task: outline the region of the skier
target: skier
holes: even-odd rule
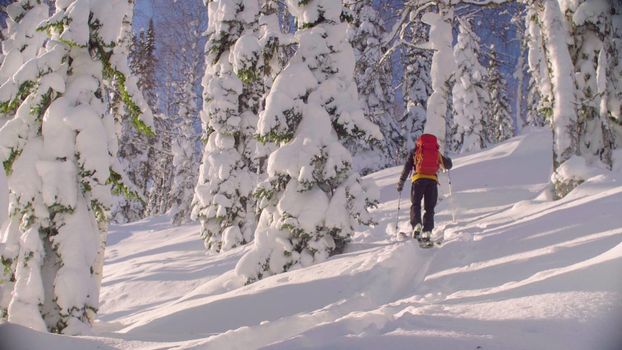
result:
[[[437,139],[433,134],[423,134],[418,139],[405,164],[398,183],[397,190],[401,193],[406,178],[413,172],[412,179],[411,196],[410,223],[412,227],[412,237],[429,246],[429,242],[432,231],[434,227],[434,212],[438,196],[438,178],[437,173],[440,168],[447,169],[452,169],[452,160],[440,154]],[[422,223],[421,216],[421,200],[424,199],[424,206],[425,212]]]

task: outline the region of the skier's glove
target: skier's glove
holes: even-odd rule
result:
[[[403,188],[404,182],[400,181],[399,180],[397,187],[397,191],[400,192],[401,192]]]

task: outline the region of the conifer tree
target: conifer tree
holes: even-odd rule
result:
[[[8,81],[14,75],[22,64],[35,57],[43,47],[44,42],[47,37],[45,34],[36,30],[38,24],[48,17],[48,6],[39,0],[21,0],[8,5],[5,10],[7,14],[7,39],[2,41],[2,63],[0,66],[0,86],[7,83],[12,84]],[[13,104],[3,103],[0,107],[0,122],[4,122],[4,119],[13,117],[18,106],[25,98],[27,94],[27,87],[23,87],[17,96],[0,96],[4,100],[11,100]],[[4,91],[10,91],[5,88]]]
[[[553,108],[553,94],[548,65],[546,59],[546,54],[542,31],[542,26],[541,9],[536,1],[528,1],[525,18],[526,26],[528,54],[529,78],[527,104],[527,124],[534,126],[543,126],[551,123]]]
[[[485,86],[486,72],[479,62],[480,51],[478,38],[465,21],[461,21],[458,39],[454,49],[454,55],[457,66],[455,78],[455,84],[453,88],[454,122],[457,128],[454,143],[460,152],[468,152],[481,150],[487,146],[486,130],[488,126],[489,116],[485,108],[489,101]]]
[[[514,131],[506,89],[507,85],[499,70],[499,65],[494,45],[490,49],[489,63],[487,73],[486,89],[490,96],[488,105],[486,107],[487,113],[490,117],[490,124],[487,131],[488,139],[493,143],[498,143],[506,140],[514,136]]]
[[[128,191],[121,182],[115,158],[117,150],[113,119],[105,95],[108,88],[118,88],[135,126],[144,132],[151,133],[151,114],[128,71],[125,54],[114,49],[121,32],[121,25],[131,14],[131,2],[121,0],[110,3],[75,0],[57,3],[56,13],[44,22],[41,29],[49,33],[50,38],[41,54],[21,65],[10,84],[3,84],[0,102],[18,105],[14,116],[0,131],[0,158],[8,175],[11,194],[11,223],[4,233],[10,243],[2,253],[2,263],[16,261],[13,286],[7,311],[8,321],[39,330],[75,334],[84,333],[93,321],[98,306],[103,257],[107,228],[107,213],[112,203],[111,191]],[[28,86],[22,102],[14,100],[23,86]]]
[[[173,141],[172,147],[174,175],[171,190],[172,207],[170,210],[173,224],[178,225],[186,223],[190,220],[191,209],[191,205],[194,193],[194,188],[196,184],[196,174],[198,174],[198,163],[196,157],[195,147],[198,137],[194,129],[194,118],[197,113],[195,106],[195,100],[193,90],[194,72],[190,72],[178,93],[179,106],[178,113],[178,121],[174,124],[178,125],[178,132]]]
[[[426,50],[415,46],[423,43],[428,42],[429,38],[425,30],[425,25],[421,22],[421,18],[415,18],[404,31],[405,35],[404,39],[412,44],[402,47],[404,66],[404,76],[402,89],[404,98],[404,113],[399,122],[402,129],[405,142],[402,152],[407,152],[414,148],[417,139],[423,132],[426,120],[426,111],[428,99],[432,93],[431,72],[432,57],[433,53],[431,50]]]
[[[36,30],[38,24],[48,18],[48,5],[35,0],[23,0],[14,2],[6,7],[7,19],[7,38],[2,41],[2,50],[3,60],[0,69],[0,100],[0,130],[7,121],[14,118],[21,103],[27,98],[29,91],[32,87],[28,82],[16,90],[12,82],[13,76],[25,62],[35,58],[42,49],[47,35]],[[8,306],[15,281],[15,270],[17,262],[19,233],[14,230],[8,230],[4,221],[8,216],[8,208],[0,208],[7,211],[0,213],[0,231],[0,243],[0,254],[1,258],[0,275],[0,319],[6,319]],[[0,170],[3,186],[6,182],[5,168]],[[20,224],[18,218],[11,218],[11,225],[15,227]],[[0,192],[5,196],[4,191],[8,192],[8,188],[1,188]],[[0,198],[0,202],[4,202],[5,198]]]
[[[277,0],[262,0],[259,21],[259,28],[256,30],[260,48],[260,56],[255,69],[261,83],[260,85],[254,84],[254,89],[260,89],[262,96],[258,107],[260,111],[265,109],[267,95],[272,87],[275,79],[285,66],[289,58],[288,50],[291,45],[291,35],[283,30],[287,28],[288,19],[292,16],[288,13],[286,6],[281,6]],[[267,159],[270,153],[276,149],[277,145],[265,139],[258,143],[255,143],[255,149],[254,158],[257,168],[258,178],[258,182],[264,180],[267,176]],[[256,200],[254,204],[256,206]]]
[[[387,48],[381,46],[386,33],[379,14],[374,8],[371,0],[359,1],[347,0],[345,2],[350,20],[349,39],[354,49],[356,61],[355,76],[360,98],[367,118],[380,127],[384,140],[383,144],[371,145],[357,139],[355,143],[346,145],[353,155],[355,167],[364,174],[394,165],[401,160],[401,154],[404,142],[393,110],[394,106],[391,63],[388,59],[379,64]]]
[[[144,218],[147,204],[147,185],[152,172],[152,163],[149,158],[151,150],[149,146],[153,138],[141,133],[133,126],[131,121],[122,117],[127,111],[120,105],[115,113],[118,117],[119,131],[118,130],[119,144],[118,158],[132,188],[139,196],[132,198],[119,197],[112,210],[112,221],[118,223],[132,222]],[[155,56],[155,32],[153,20],[150,19],[147,31],[141,30],[138,35],[134,35],[129,27],[130,42],[128,56],[130,69],[137,78],[137,86],[142,92],[151,110],[157,110],[155,71],[157,60]],[[121,104],[120,96],[116,95],[112,98],[117,104]]]
[[[453,9],[451,3],[447,3],[439,2],[437,12],[427,12],[422,17],[422,22],[430,26],[428,48],[433,49],[431,72],[432,93],[427,101],[426,114],[426,120],[424,132],[433,134],[437,136],[441,150],[445,151],[446,143],[446,116],[448,108],[448,100],[451,83],[452,78],[456,69],[456,63],[452,54],[452,44],[453,40],[451,20],[453,19]]]
[[[256,79],[254,70],[250,69],[259,57],[259,46],[257,39],[247,32],[253,28],[259,14],[259,3],[255,0],[249,1],[235,0],[236,6],[231,6],[231,1],[213,1],[208,3],[209,25],[207,30],[208,40],[206,44],[206,70],[203,82],[203,108],[201,115],[206,143],[195,193],[193,216],[201,221],[201,233],[206,247],[209,251],[218,252],[243,244],[251,240],[255,223],[255,215],[249,202],[255,183],[255,171],[248,164],[249,154],[248,141],[252,137],[257,119],[248,109],[248,103],[257,103],[256,98],[244,98],[255,92],[245,89],[244,81],[250,82]],[[245,33],[244,43],[237,43]]]
[[[575,76],[577,87],[578,112],[577,119],[579,135],[578,153],[590,161],[598,160],[610,167],[613,165],[612,152],[614,148],[614,136],[609,120],[609,97],[607,93],[607,83],[612,80],[607,76],[608,60],[616,60],[616,56],[611,54],[611,43],[607,35],[614,30],[611,15],[614,11],[613,3],[603,7],[601,1],[589,0],[583,0],[572,4],[566,4],[567,8],[562,9],[568,22],[568,26],[573,40],[569,50],[575,69]],[[619,105],[619,101],[614,102]]]
[[[373,202],[358,175],[352,168],[352,157],[343,144],[348,138],[380,139],[380,130],[365,118],[358,102],[358,95],[353,77],[354,65],[354,54],[346,36],[347,24],[342,22],[342,1],[326,0],[311,0],[306,2],[288,1],[288,7],[298,22],[298,49],[286,68],[278,75],[267,99],[266,109],[261,113],[258,127],[259,137],[280,143],[280,148],[271,154],[268,163],[268,178],[258,189],[262,211],[253,247],[239,262],[236,268],[237,273],[249,283],[268,276],[325,260],[330,255],[341,252],[349,240],[356,222],[368,224],[372,221],[366,209]]]

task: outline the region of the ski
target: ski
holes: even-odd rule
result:
[[[433,242],[428,239],[419,239],[418,241],[419,243],[419,247],[422,248],[426,249],[434,247],[434,242]]]

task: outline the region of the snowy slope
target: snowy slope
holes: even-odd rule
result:
[[[486,151],[456,158],[452,176],[453,201],[449,199],[447,177],[441,177],[441,201],[437,208],[437,227],[445,229],[446,243],[440,248],[422,251],[413,241],[398,241],[386,234],[395,218],[399,198],[395,188],[400,168],[392,168],[370,175],[381,189],[381,205],[373,211],[379,225],[357,233],[348,252],[306,269],[289,272],[245,286],[232,274],[236,263],[249,247],[238,248],[218,256],[206,256],[195,224],[171,229],[165,216],[112,228],[109,238],[99,317],[93,336],[74,338],[39,333],[12,325],[0,326],[1,349],[276,349],[322,348],[327,349],[619,349],[622,345],[619,329],[622,317],[622,218],[619,209],[622,202],[622,172],[608,173],[591,178],[562,200],[550,201],[546,193],[551,167],[551,134],[545,130],[533,130]],[[407,229],[408,197],[404,190],[400,213],[401,228]],[[457,222],[452,223],[452,208]]]

